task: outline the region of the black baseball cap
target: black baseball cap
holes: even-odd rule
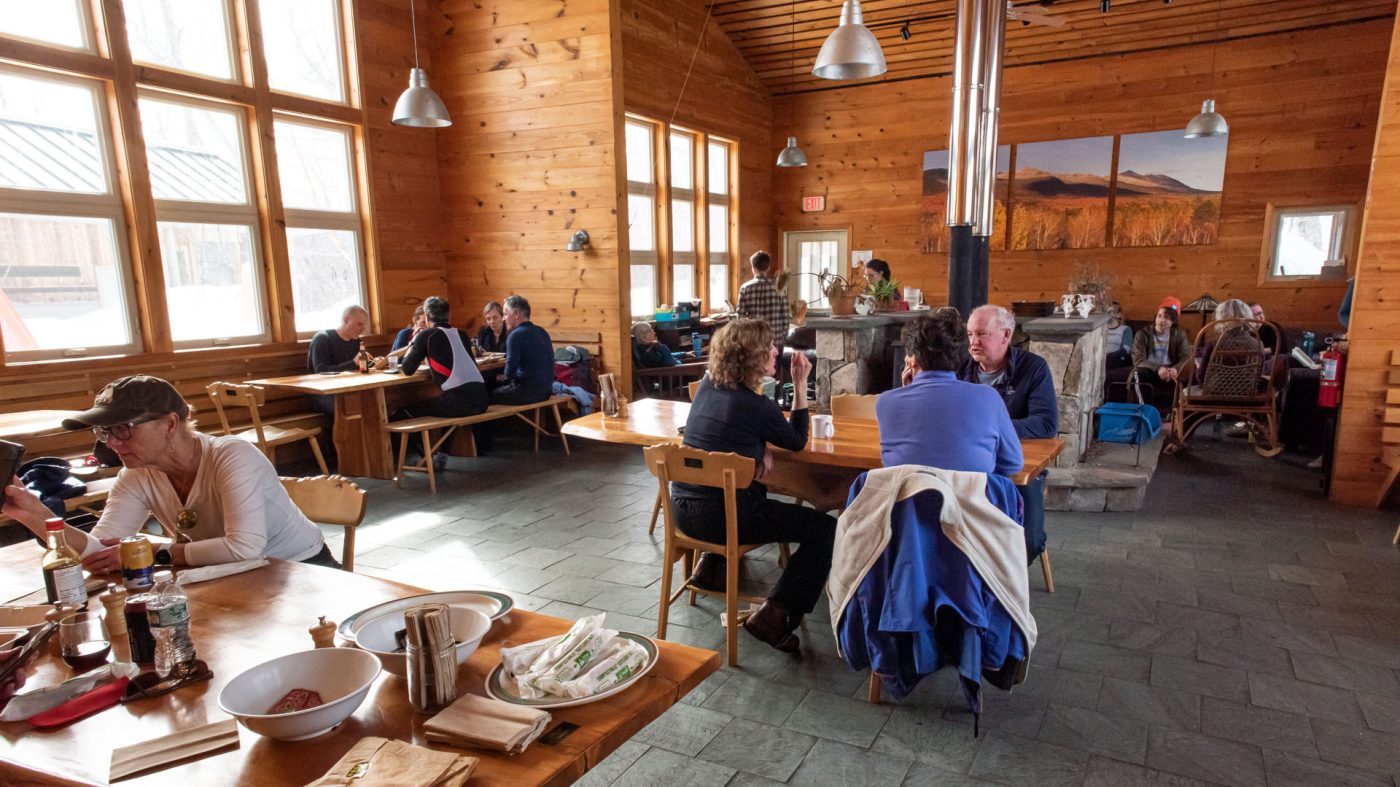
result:
[[[117,379],[110,383],[97,394],[92,408],[62,421],[63,428],[74,430],[95,427],[108,427],[138,419],[144,416],[174,413],[184,420],[190,414],[189,406],[174,387],[168,381],[149,375],[133,375]]]

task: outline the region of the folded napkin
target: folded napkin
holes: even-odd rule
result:
[[[470,694],[465,694],[425,723],[424,730],[428,741],[458,746],[470,746],[502,751],[512,754],[523,752],[544,730],[552,718],[548,712]]]
[[[99,684],[118,678],[133,678],[139,674],[139,668],[130,662],[117,662],[75,677],[58,685],[34,690],[13,697],[0,713],[0,722],[20,721],[58,706],[79,695],[88,692]]]
[[[142,773],[239,745],[239,740],[236,722],[232,719],[225,719],[192,729],[184,730],[137,744],[113,750],[108,781],[116,781]]]
[[[362,739],[319,779],[306,787],[458,787],[468,782],[478,763],[477,758],[433,750],[400,741],[376,737],[367,737]]]
[[[28,722],[37,728],[49,728],[63,726],[113,706],[120,701],[130,679],[124,677],[87,692],[50,709],[29,717]]]
[[[260,568],[269,564],[266,559],[260,558],[250,560],[192,568],[182,569],[177,576],[177,584],[184,585],[220,578]]]

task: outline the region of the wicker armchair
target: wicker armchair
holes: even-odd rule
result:
[[[1207,323],[1198,333],[1194,343],[1194,356],[1202,360],[1203,366],[1196,378],[1200,383],[1178,379],[1174,409],[1173,440],[1177,448],[1182,447],[1201,424],[1224,414],[1249,424],[1256,452],[1265,457],[1274,457],[1283,450],[1278,438],[1277,391],[1274,378],[1278,367],[1272,361],[1279,353],[1277,333],[1272,336],[1274,346],[1266,347],[1260,335],[1261,321],[1232,319]]]

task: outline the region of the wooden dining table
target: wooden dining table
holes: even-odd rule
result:
[[[389,479],[394,478],[395,468],[387,426],[390,414],[404,405],[437,397],[441,393],[424,365],[413,375],[384,371],[359,372],[351,371],[330,374],[312,373],[252,380],[250,384],[313,395],[333,397],[335,408],[332,427],[332,437],[336,450],[339,473],[347,476]],[[484,373],[497,371],[505,366],[504,356],[488,355],[478,361],[478,368]],[[472,449],[468,440],[448,448],[452,453],[469,453]]]
[[[192,612],[192,635],[200,658],[208,663],[215,677],[165,695],[112,707],[61,728],[39,731],[24,722],[0,723],[0,785],[106,784],[113,750],[229,718],[217,705],[219,691],[241,672],[267,660],[313,646],[307,629],[322,614],[335,621],[373,604],[426,592],[408,585],[332,569],[274,560],[266,568],[187,586]],[[717,652],[658,640],[660,656],[654,668],[625,691],[591,704],[552,710],[551,729],[565,721],[579,727],[554,744],[536,741],[521,755],[430,745],[480,759],[470,785],[566,785],[576,780],[719,668]],[[431,716],[411,709],[404,680],[382,672],[356,713],[332,731],[301,742],[277,741],[239,727],[240,746],[121,782],[138,785],[304,785],[320,777],[363,736],[378,736],[427,746],[423,725]],[[458,673],[458,691],[484,695],[484,680],[499,662],[502,643],[526,643],[565,632],[573,622],[516,608],[497,622]],[[0,572],[19,572],[40,583],[39,548],[31,543],[0,549]],[[50,686],[72,675],[51,651],[38,657],[26,686]]]
[[[833,418],[834,434],[830,439],[810,436],[805,450],[794,452],[770,446],[774,459],[774,468],[764,480],[769,489],[825,505],[837,499],[844,505],[846,491],[860,472],[882,467],[878,424],[874,420],[844,417]],[[679,443],[682,439],[680,432],[688,416],[690,403],[659,399],[642,399],[628,403],[627,417],[611,419],[598,411],[566,423],[563,432],[569,436],[606,442],[646,446],[664,442]],[[1061,438],[1022,440],[1023,466],[1012,478],[1016,484],[1023,485],[1040,475],[1066,446]]]

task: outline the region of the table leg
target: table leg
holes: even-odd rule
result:
[[[394,468],[387,425],[387,413],[383,389],[375,389],[346,393],[337,395],[333,434],[338,460],[338,472],[343,475],[355,477],[393,478]]]

